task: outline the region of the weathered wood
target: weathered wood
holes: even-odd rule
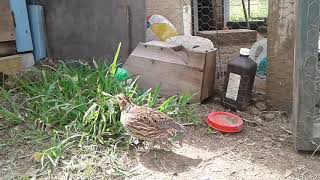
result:
[[[124,65],[125,68],[133,75],[140,75],[139,82],[142,87],[146,89],[155,87],[160,84],[161,86],[161,95],[166,96],[170,96],[180,94],[184,92],[187,92],[192,94],[197,93],[194,97],[194,102],[200,102],[212,95],[215,76],[215,51],[204,53],[193,51],[189,51],[185,49],[179,50],[181,46],[173,46],[169,43],[158,42],[158,46],[154,41],[150,43],[141,43],[130,56]]]
[[[207,99],[209,97],[213,95],[214,91],[215,79],[216,61],[216,52],[206,53],[204,69],[203,81],[202,86],[203,84],[201,95],[201,100]]]
[[[213,0],[213,15],[214,25],[214,29],[221,30],[224,28],[224,0]]]
[[[8,41],[6,42],[0,42],[0,57],[6,56],[8,55],[12,55],[16,54],[16,48],[15,41]]]
[[[223,30],[205,31],[201,31],[197,33],[197,35],[202,37],[210,39],[215,45],[235,45],[248,44],[256,42],[257,38],[256,35],[256,31],[252,30],[244,29],[234,29],[232,30]]]
[[[275,109],[282,110],[291,111],[292,106],[293,92],[293,74],[294,62],[295,32],[296,4],[297,0],[270,0],[269,3],[268,31],[268,71],[267,86],[268,104]]]
[[[295,149],[302,151],[312,151],[319,150],[320,140],[320,119],[316,117],[319,116],[319,108],[316,108],[317,101],[319,100],[319,83],[318,85],[320,74],[319,70],[318,49],[318,45],[320,22],[319,23],[320,1],[298,1],[296,41],[295,57],[294,96],[294,109],[293,113],[294,125],[294,129]]]
[[[0,72],[4,73],[5,74],[13,74],[20,71],[22,66],[22,62],[21,57],[20,55],[12,55],[14,56],[9,56],[0,58]]]
[[[253,89],[255,92],[260,93],[266,94],[266,80],[264,79],[260,79],[256,77],[255,80],[254,84]]]
[[[35,65],[35,61],[34,57],[32,53],[26,53],[24,54],[20,54],[22,63],[22,68],[23,70],[27,70],[34,66]]]
[[[0,42],[9,41],[15,40],[15,36],[14,23],[11,12],[10,7],[9,0],[1,0],[0,3]]]

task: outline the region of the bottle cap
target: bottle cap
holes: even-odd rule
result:
[[[250,54],[250,49],[246,48],[241,48],[240,51],[240,55],[247,56],[251,55]]]

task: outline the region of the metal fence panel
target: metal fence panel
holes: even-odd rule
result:
[[[319,71],[318,44],[319,39],[320,17],[319,15],[320,11],[320,0],[304,0],[298,2],[297,27],[296,47],[295,64],[295,79],[294,92],[295,96],[294,107],[295,135],[296,149],[304,151],[319,150],[320,144],[320,123],[319,84]]]

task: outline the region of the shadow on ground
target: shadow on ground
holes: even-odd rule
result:
[[[173,152],[166,151],[160,150],[153,150],[146,154],[143,154],[139,155],[140,162],[147,168],[154,171],[166,173],[179,173],[183,172],[187,170],[191,167],[195,167],[196,166],[202,162],[202,159],[194,159],[177,154]]]

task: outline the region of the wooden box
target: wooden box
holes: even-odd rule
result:
[[[212,49],[206,50],[202,47],[196,47],[190,48],[179,44],[163,42],[154,41],[146,43],[140,43],[127,60],[123,66],[129,71],[131,75],[139,75],[139,84],[146,89],[155,87],[160,84],[161,88],[160,94],[163,96],[169,96],[178,95],[184,92],[186,93],[195,94],[192,102],[200,102],[206,99],[212,95],[215,79],[216,55],[216,49]]]
[[[13,56],[1,57],[0,60],[0,73],[3,73],[8,75],[16,73],[20,71],[22,67],[22,57],[19,55],[11,55]]]
[[[15,36],[14,22],[13,17],[11,12],[9,0],[1,0],[0,3],[0,42],[12,41],[16,39]]]

